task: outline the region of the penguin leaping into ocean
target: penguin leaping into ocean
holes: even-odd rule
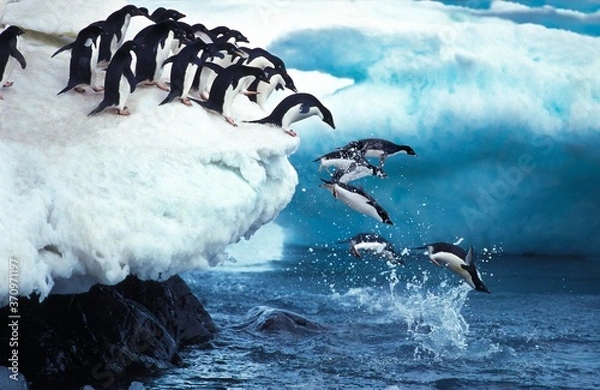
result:
[[[405,264],[405,262],[401,255],[396,252],[393,247],[386,239],[379,235],[374,233],[358,233],[350,239],[350,251],[352,255],[358,258],[362,258],[361,251],[369,251],[381,257],[392,264]]]
[[[471,246],[468,252],[456,245],[442,242],[437,242],[414,248],[415,249],[427,249],[429,257],[432,263],[440,267],[445,266],[458,275],[474,289],[483,292],[490,293],[490,291],[482,282],[480,275],[475,266],[474,261],[473,247]]]
[[[375,157],[379,159],[379,166],[383,167],[386,158],[399,154],[404,154],[416,156],[415,151],[409,145],[400,145],[381,138],[367,138],[351,142],[339,149],[348,150],[360,150],[364,157]]]
[[[248,123],[253,123],[268,124],[280,127],[287,133],[292,136],[298,136],[290,127],[291,124],[313,116],[317,116],[332,128],[335,129],[334,119],[331,112],[313,95],[306,93],[295,93],[284,98],[273,110],[270,115],[258,120],[246,121]]]
[[[339,199],[340,200],[349,207],[359,212],[374,218],[380,222],[392,225],[394,225],[387,212],[377,203],[375,199],[359,187],[355,187],[346,183],[329,181],[322,179],[323,183],[322,186],[331,192],[335,199]]]

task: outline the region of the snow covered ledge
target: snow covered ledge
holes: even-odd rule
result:
[[[28,62],[26,70],[16,69],[13,73],[14,86],[2,90],[5,101],[0,101],[0,242],[0,257],[18,263],[19,295],[40,294],[42,299],[52,292],[83,292],[95,283],[116,284],[131,274],[143,279],[163,280],[182,271],[213,265],[221,260],[228,245],[248,236],[275,217],[291,200],[298,177],[287,157],[298,148],[298,140],[275,128],[240,123],[240,127],[234,127],[198,106],[188,107],[176,102],[158,107],[166,93],[154,87],[139,87],[128,101],[130,117],[117,116],[109,109],[94,117],[86,116],[102,98],[102,93],[87,92],[82,95],[73,91],[60,96],[55,95],[67,84],[69,53],[50,58],[58,44],[50,37],[29,32],[22,36],[20,48]],[[239,120],[256,118],[263,113],[240,95],[233,106]],[[8,267],[0,267],[0,307],[7,302]]]

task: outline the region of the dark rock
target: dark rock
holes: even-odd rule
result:
[[[239,328],[246,330],[265,332],[279,332],[283,331],[294,334],[300,334],[308,332],[322,331],[328,328],[299,314],[286,310],[274,308],[267,306],[258,306],[249,310]]]
[[[147,370],[167,367],[172,364],[181,364],[181,359],[176,350],[183,345],[208,341],[217,330],[210,316],[182,279],[177,275],[164,282],[143,281],[131,276],[115,286],[95,285],[85,294],[51,295],[41,303],[35,298],[19,298],[19,371],[34,382],[49,375],[76,377],[82,380],[109,386],[116,376],[127,371]],[[8,346],[9,335],[6,326],[0,330],[0,344]],[[1,358],[6,362],[10,352],[3,346]],[[0,316],[8,318],[8,306],[0,309]]]

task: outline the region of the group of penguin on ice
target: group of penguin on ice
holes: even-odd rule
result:
[[[159,7],[151,15],[146,8],[127,5],[108,16],[105,20],[94,22],[80,30],[75,40],[57,50],[52,57],[64,51],[71,50],[68,82],[58,95],[71,91],[85,92],[84,85],[104,95],[102,101],[87,115],[95,115],[113,106],[120,115],[130,115],[126,102],[139,83],[152,84],[168,92],[161,105],[172,102],[176,99],[189,106],[194,102],[211,111],[218,113],[230,124],[238,126],[229,111],[237,95],[245,95],[263,109],[266,101],[275,89],[288,89],[294,92],[279,102],[270,114],[261,119],[244,122],[265,124],[278,127],[293,137],[297,135],[289,125],[312,116],[317,116],[332,128],[336,128],[331,112],[312,94],[298,92],[281,59],[264,49],[243,47],[238,43],[250,43],[240,31],[221,26],[209,29],[202,24],[191,25],[181,21],[186,16],[176,10]],[[334,168],[330,181],[321,179],[325,188],[349,207],[387,224],[393,224],[387,212],[364,190],[348,183],[366,176],[386,177],[383,167],[386,158],[398,154],[417,155],[409,145],[399,145],[380,138],[368,138],[351,142],[315,160],[328,170]],[[466,251],[458,245],[440,242],[412,249],[426,249],[431,262],[438,266],[445,266],[458,275],[475,290],[489,293],[475,266],[472,246]],[[17,63],[25,70],[26,60],[17,47],[17,37],[25,32],[17,26],[10,26],[0,33],[0,87],[11,87],[10,74]],[[361,251],[371,252],[393,264],[404,264],[404,260],[386,239],[376,233],[360,233],[350,239],[351,255],[361,258]],[[131,19],[136,16],[147,17],[152,23],[138,32],[132,40],[124,41]],[[170,76],[168,85],[161,81],[163,66],[171,62]],[[104,70],[104,85],[100,86],[96,80]],[[367,158],[378,158],[379,166],[372,165]]]

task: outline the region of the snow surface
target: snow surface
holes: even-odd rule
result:
[[[165,92],[143,86],[130,97],[131,116],[123,119],[107,111],[91,119],[85,115],[99,103],[101,93],[55,95],[67,82],[68,52],[51,59],[50,55],[81,28],[125,4],[121,1],[89,2],[25,0],[8,5],[4,21],[29,29],[21,42],[29,68],[13,71],[14,87],[1,89],[6,100],[0,102],[0,199],[5,206],[0,214],[0,257],[20,259],[20,293],[24,294],[72,289],[76,280],[116,283],[130,272],[150,279],[219,262],[228,249],[236,258],[278,256],[264,253],[265,243],[277,253],[284,242],[324,246],[363,231],[379,232],[400,248],[435,241],[454,241],[458,236],[477,248],[501,246],[508,252],[591,254],[600,252],[600,154],[600,39],[570,31],[503,19],[499,7],[512,5],[500,1],[489,13],[430,1],[202,1],[139,1],[137,6],[176,8],[188,15],[185,21],[213,26],[226,25],[244,32],[254,46],[266,47],[284,60],[301,91],[314,93],[333,112],[337,128],[333,132],[317,119],[304,121],[294,126],[301,139],[294,139],[275,129],[246,125],[234,128],[198,107],[186,107],[178,103],[157,107]],[[366,179],[361,183],[388,211],[397,225],[387,228],[337,203],[321,188],[315,158],[356,138],[379,137],[411,145],[420,157],[395,156],[386,163],[387,180]],[[229,249],[229,245],[277,216],[292,198],[290,205],[276,218],[278,226],[257,243]],[[234,107],[237,118],[255,118],[263,114],[241,98]],[[49,244],[57,246],[64,256],[38,250]],[[531,8],[532,12],[565,17],[566,13]],[[134,17],[132,32],[148,22]],[[274,105],[282,95],[274,94],[269,103]]]

